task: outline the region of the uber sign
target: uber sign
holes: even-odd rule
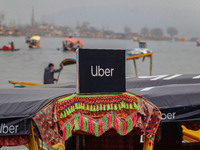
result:
[[[77,93],[108,93],[113,92],[117,93],[124,92],[126,91],[125,86],[125,50],[116,50],[94,49],[79,49],[77,52],[77,60],[78,78]]]

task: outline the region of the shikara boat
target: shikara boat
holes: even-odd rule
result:
[[[23,82],[11,81],[7,81],[10,83],[14,85],[14,87],[20,87],[21,88],[31,86],[38,85],[40,84],[27,82]]]
[[[4,45],[1,49],[0,47],[0,51],[17,51],[21,49],[16,49],[14,46],[14,42],[10,42],[8,45]]]
[[[69,37],[62,41],[63,47],[63,51],[74,51],[79,48],[81,48],[85,45],[84,44],[81,40],[77,40],[75,43],[75,39],[70,36]]]
[[[161,112],[162,116],[160,129],[158,129],[157,141],[154,146],[154,148],[161,149],[171,148],[176,149],[185,149],[183,150],[192,149],[199,149],[200,147],[199,141],[200,137],[199,131],[200,127],[200,117],[199,113],[200,103],[199,99],[200,97],[200,74],[192,74],[188,75],[182,74],[176,74],[174,75],[164,75],[146,76],[142,76],[138,78],[132,79],[134,78],[127,79],[127,87],[131,92],[136,93],[143,96],[149,100],[157,106]]]
[[[9,146],[26,145],[30,150],[43,149],[50,149],[56,146],[60,146],[60,150],[65,148],[78,149],[94,149],[94,148],[107,150],[113,147],[119,150],[124,149],[128,150],[134,148],[139,149],[150,150],[154,138],[161,119],[161,115],[159,109],[153,104],[143,97],[128,92],[122,93],[106,94],[84,95],[75,94],[75,88],[71,84],[67,84],[66,87],[49,87],[52,85],[41,86],[43,85],[33,86],[29,88],[18,89],[0,89],[0,138],[0,146]],[[144,135],[144,143],[140,143],[140,135]],[[149,122],[148,120],[154,120],[153,122]]]
[[[75,39],[70,36],[69,37],[62,41],[63,47],[63,51],[69,51],[73,50],[73,46],[74,46]]]
[[[197,46],[200,46],[200,40],[197,40]]]
[[[28,44],[29,44],[29,48],[39,48],[40,44],[40,36],[34,35],[36,36],[33,36],[29,39]]]
[[[62,142],[73,149],[79,148],[80,149],[110,149],[114,147],[108,147],[112,145],[114,139],[117,149],[152,149],[164,149],[165,147],[179,149],[181,145],[183,150],[193,148],[199,149],[200,144],[190,142],[199,142],[200,137],[198,133],[200,128],[199,123],[200,117],[199,113],[200,103],[199,99],[200,95],[200,75],[196,74],[187,75],[181,74],[167,75],[144,76],[127,78],[126,85],[127,93],[110,95],[82,95],[74,94],[76,90],[76,83],[51,85],[38,85],[22,89],[14,89],[0,90],[0,119],[2,123],[5,118],[10,118],[14,113],[16,118],[20,117],[21,120],[27,120],[27,122],[35,122],[33,127],[40,135],[42,141],[49,147],[56,143]],[[41,127],[45,126],[45,122],[49,122],[48,131],[55,130],[58,137],[59,141],[50,142],[53,138],[49,142],[47,131]],[[44,122],[40,122],[41,116],[45,116],[46,112],[51,112],[52,118],[56,114],[58,121],[54,121],[44,118]],[[157,132],[149,129],[153,122],[159,120],[159,116],[162,121]],[[137,101],[126,103],[126,96]],[[139,135],[143,135],[145,138],[144,144]],[[159,112],[157,106],[162,114],[150,114],[153,112]],[[33,109],[27,113],[29,105]],[[19,110],[20,115],[18,117],[15,111]],[[6,123],[1,125],[5,129]],[[133,117],[136,112],[137,119]],[[146,118],[149,124],[145,124]],[[31,128],[27,124],[26,129]],[[120,99],[121,95],[123,98],[122,102]],[[13,108],[20,106],[20,109]],[[60,132],[56,132],[58,127]],[[148,118],[154,116],[157,118]],[[142,114],[142,118],[138,117]],[[124,117],[129,114],[129,117]],[[160,124],[157,121],[156,125]],[[52,130],[49,129],[54,126]]]

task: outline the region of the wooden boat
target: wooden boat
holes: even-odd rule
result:
[[[10,49],[0,48],[0,51],[10,52],[11,51],[19,51],[21,49]]]
[[[200,40],[197,40],[197,46],[200,46]]]
[[[155,143],[154,147],[157,149],[163,149],[166,147],[172,147],[175,149],[185,149],[183,150],[190,149],[199,149],[200,145],[199,141],[200,137],[199,131],[200,127],[200,116],[198,111],[200,106],[199,100],[200,94],[200,74],[191,74],[187,75],[181,74],[176,74],[174,75],[164,75],[146,76],[142,76],[138,78],[132,79],[128,79],[127,82],[128,89],[131,88],[130,92],[136,93],[145,97],[155,104],[160,110],[162,114],[161,126],[158,130],[158,138],[159,142]]]
[[[0,47],[0,51],[17,51],[21,49],[16,49],[14,46],[14,42],[10,42],[8,45],[4,45],[1,49]]]
[[[63,51],[72,51],[73,50],[74,42],[75,42],[74,38],[71,37],[73,36],[69,36],[69,37],[64,40],[63,39],[62,45],[63,43]]]
[[[30,86],[39,85],[41,85],[36,83],[23,82],[9,81],[7,81],[15,86],[13,87],[20,87],[21,88]]]
[[[84,44],[81,40],[77,40],[75,43],[75,39],[70,36],[69,37],[64,40],[63,39],[62,45],[63,43],[63,51],[75,51],[75,50],[83,47],[84,45]]]
[[[137,78],[128,78],[126,84],[128,93],[109,95],[87,95],[69,94],[71,93],[75,93],[77,87],[72,87],[71,84],[63,87],[48,87],[37,86],[37,88],[20,89],[0,89],[0,119],[2,120],[2,116],[7,117],[11,115],[9,110],[18,110],[25,111],[31,105],[33,110],[39,110],[26,113],[25,118],[29,118],[26,114],[35,114],[32,120],[36,123],[33,127],[31,124],[31,131],[35,127],[34,131],[36,131],[42,135],[42,140],[46,139],[45,130],[42,130],[42,125],[45,126],[45,123],[39,121],[40,117],[47,115],[47,111],[56,110],[55,112],[50,114],[57,113],[58,122],[54,122],[54,127],[58,125],[61,132],[63,142],[67,140],[67,146],[75,149],[75,146],[83,150],[92,148],[101,149],[109,149],[113,142],[115,143],[113,147],[118,146],[117,150],[124,146],[124,149],[135,149],[152,150],[154,148],[159,149],[162,144],[166,145],[167,143],[169,148],[173,142],[175,148],[179,144],[186,148],[193,147],[192,143],[174,143],[174,142],[181,139],[174,139],[175,135],[180,133],[174,130],[171,127],[175,127],[181,124],[185,125],[182,132],[184,141],[191,142],[193,140],[199,142],[199,131],[194,133],[188,129],[198,130],[200,127],[199,123],[200,117],[199,112],[200,104],[199,100],[200,94],[200,74],[188,75],[177,74],[175,75],[166,75],[144,76]],[[145,138],[144,144],[140,143],[141,140],[136,135],[147,135],[149,127],[153,125],[150,123],[155,121],[159,118],[147,118],[153,116],[158,117],[158,115],[152,115],[153,110],[157,112],[157,108],[147,109],[146,104],[149,106],[156,106],[160,109],[162,122],[161,127],[157,132],[158,136],[150,135]],[[133,125],[129,119],[119,119],[119,116],[124,116],[127,111],[131,110],[140,116],[139,112],[136,111],[145,109],[146,114],[141,118],[145,117],[149,124],[148,126],[138,118],[134,124],[140,123],[132,128],[130,128],[130,124]],[[141,103],[138,106],[133,104],[132,106],[124,104],[122,105],[118,105],[118,98],[123,95],[124,99],[127,95],[133,98],[131,93],[136,93],[142,96],[135,95],[138,100],[136,104]],[[155,137],[155,143],[147,138],[152,136]],[[44,117],[44,121],[52,123],[52,121]],[[145,97],[155,105],[152,105],[143,98]],[[29,135],[30,141],[34,142],[33,137]],[[199,148],[200,144],[196,142],[195,146]],[[110,112],[114,112],[119,113],[118,116]],[[21,108],[16,109],[12,109],[16,106]],[[30,103],[24,106],[21,105],[25,103]],[[35,145],[37,145],[37,140],[35,140]],[[48,131],[55,130],[50,128]],[[142,145],[139,148],[137,144]],[[124,138],[121,134],[126,135]],[[109,103],[106,99],[110,99]],[[36,139],[40,137],[36,135]],[[186,137],[190,137],[189,141]],[[136,134],[134,137],[132,133]],[[133,114],[132,121],[134,120]],[[168,132],[165,131],[169,128]],[[127,142],[122,143],[124,140]],[[168,142],[164,141],[168,139]]]
[[[107,145],[122,147],[129,145],[128,150],[136,147],[137,144],[142,150],[143,144],[140,144],[139,138],[141,134],[144,134],[145,138],[143,150],[150,150],[152,143],[154,137],[161,118],[157,107],[149,102],[145,99],[130,93],[94,95],[83,95],[73,94],[76,88],[44,88],[38,87],[36,88],[12,89],[0,89],[0,130],[1,128],[0,137],[0,146],[11,146],[26,145],[28,149],[32,150],[43,149],[46,147],[49,149],[59,147],[60,150],[64,150],[65,145],[73,149],[84,149],[82,150],[91,149],[95,146],[96,147],[105,146],[102,149],[108,150]],[[139,102],[144,106],[143,111],[149,112],[144,115],[141,111],[140,105],[136,104]],[[148,119],[156,121],[153,124],[148,122]],[[116,144],[102,142],[108,140]],[[58,117],[58,121],[54,121],[53,117]],[[156,110],[155,112],[150,111],[151,109]],[[144,122],[145,126],[139,124]],[[123,138],[127,139],[125,143]],[[64,144],[66,140],[68,142]]]
[[[34,35],[36,36],[32,36],[29,40],[28,43],[29,41],[29,48],[39,48],[40,44],[40,36]]]

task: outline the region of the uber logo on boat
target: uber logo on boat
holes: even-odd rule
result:
[[[176,112],[169,112],[167,113],[161,113],[161,120],[170,120],[175,119],[176,115]]]
[[[116,50],[96,49],[79,49],[77,52],[77,70],[78,74],[77,81],[78,79],[77,89],[77,93],[97,93],[124,92],[126,91],[125,86],[125,50]]]
[[[19,125],[10,125],[10,126],[4,123],[1,123],[0,126],[0,134],[10,134],[8,133],[13,134],[17,134],[18,132]]]

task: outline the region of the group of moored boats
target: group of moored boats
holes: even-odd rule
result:
[[[84,44],[81,40],[74,41],[76,40],[71,36],[69,36],[69,37],[63,40],[62,43],[63,47],[63,51],[72,51],[78,49],[76,48],[81,48],[85,45]],[[37,35],[32,35],[34,36],[27,36],[26,39],[26,43],[28,44],[29,48],[33,48],[36,49],[40,47],[40,41],[41,37]],[[6,45],[4,45],[1,49],[0,47],[0,51],[14,51],[21,50],[17,48],[17,50],[14,46],[14,42],[12,41],[10,42]]]

